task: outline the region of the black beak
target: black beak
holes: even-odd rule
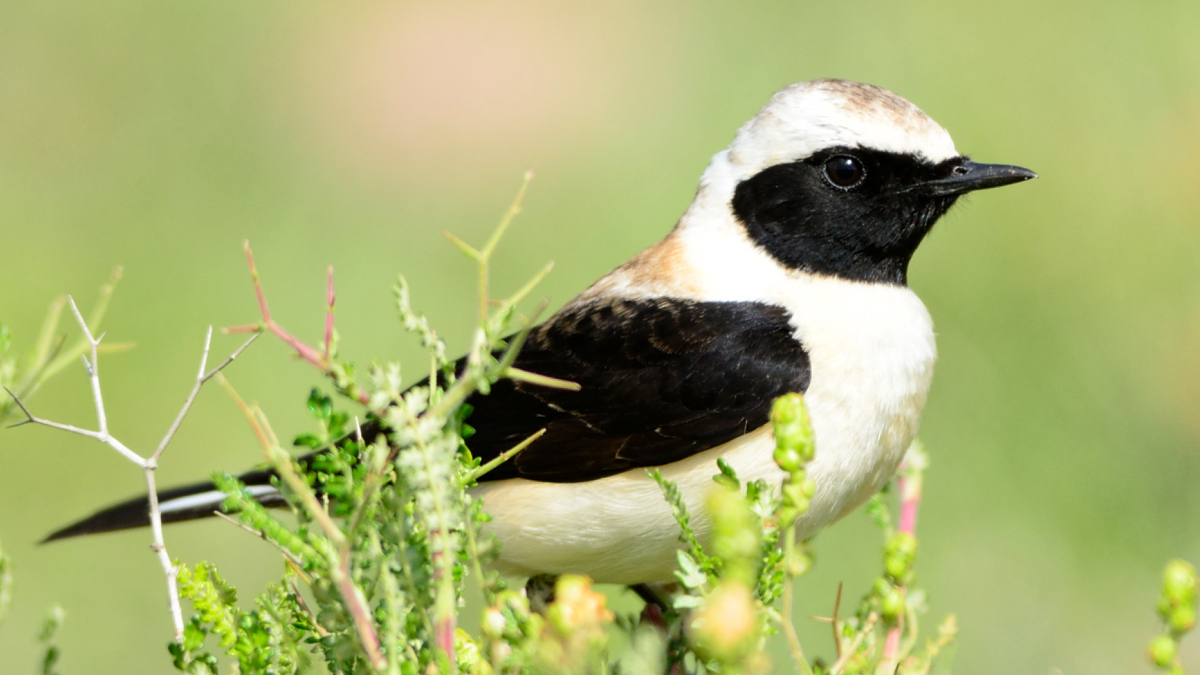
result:
[[[938,196],[957,195],[976,190],[998,187],[1037,178],[1037,174],[1030,170],[1018,166],[977,163],[969,160],[965,160],[954,168],[952,174],[946,178],[924,182],[912,188]]]

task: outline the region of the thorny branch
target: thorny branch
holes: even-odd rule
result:
[[[223,329],[227,333],[235,333],[268,330],[294,349],[299,357],[314,365],[327,375],[335,376],[332,349],[334,326],[333,314],[335,297],[333,282],[333,266],[328,267],[327,295],[326,299],[327,311],[324,329],[324,347],[323,352],[303,342],[274,321],[270,313],[249,242],[245,241],[243,246],[251,274],[262,319],[261,323]],[[369,405],[370,399],[367,393],[354,387],[354,391],[346,392],[364,405]]]
[[[844,667],[848,664],[850,659],[857,653],[859,647],[866,635],[870,633],[872,629],[879,619],[879,615],[875,612],[871,612],[868,616],[864,625],[855,636],[851,642],[843,648],[841,655],[830,668],[828,672],[833,673],[840,673]]]
[[[98,431],[92,431],[35,417],[13,392],[6,390],[28,419],[13,426],[34,423],[92,438],[108,446],[142,469],[148,489],[149,514],[153,539],[150,547],[158,557],[166,578],[171,612],[174,624],[176,642],[182,642],[184,627],[177,585],[178,567],[172,563],[163,539],[161,513],[158,501],[155,477],[158,461],[182,423],[203,384],[235,360],[260,334],[256,332],[215,368],[206,371],[212,336],[212,327],[208,327],[199,369],[194,385],[178,414],[154,452],[149,457],[142,457],[109,433],[98,370],[98,352],[100,343],[104,336],[94,337],[72,298],[68,297],[69,304],[90,348],[90,357],[81,355],[90,380],[98,423]]]

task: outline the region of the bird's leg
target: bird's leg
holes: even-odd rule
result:
[[[661,583],[649,584],[643,583],[629,586],[646,604],[640,616],[639,624],[651,626],[661,632],[667,646],[667,675],[679,675],[688,672],[683,663],[683,659],[687,651],[687,642],[683,634],[684,616],[681,611],[673,608],[668,599],[680,589],[676,583]]]
[[[525,586],[525,593],[529,602],[530,610],[536,613],[544,615],[549,604],[555,600],[555,586],[558,578],[556,575],[542,574],[530,577]]]
[[[649,584],[642,583],[629,586],[629,589],[638,595],[646,604],[648,608],[653,606],[658,609],[660,614],[669,610],[670,606],[659,592]]]

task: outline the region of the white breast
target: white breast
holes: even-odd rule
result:
[[[791,310],[798,334],[809,354],[812,367],[812,381],[806,395],[816,436],[817,452],[808,472],[818,486],[811,507],[799,524],[802,537],[845,515],[876,492],[891,478],[916,433],[932,377],[936,351],[931,320],[921,301],[908,288],[809,278],[798,281],[791,299],[779,299]]]

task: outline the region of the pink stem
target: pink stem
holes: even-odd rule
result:
[[[921,498],[920,480],[916,481],[913,485],[902,475],[897,478],[897,487],[902,500],[899,524],[899,531],[914,534],[917,521],[918,509]],[[899,652],[903,625],[903,614],[895,627],[890,629],[887,635],[883,652],[885,663],[894,660]],[[903,597],[906,590],[903,586],[899,590]]]
[[[455,623],[454,617],[450,617],[438,622],[435,628],[437,645],[447,656],[453,663],[454,647]]]
[[[912,495],[907,494],[908,487],[906,478],[900,476],[897,481],[898,490],[903,497],[899,525],[899,531],[915,534],[917,520],[918,508],[921,496],[919,490],[914,490]]]
[[[433,551],[431,559],[434,569],[435,583],[444,587],[437,590],[438,598],[435,604],[435,642],[439,649],[444,652],[450,664],[455,663],[454,640],[456,629],[456,619],[453,603],[443,603],[445,593],[453,593],[453,588],[446,588],[446,570],[442,568],[446,555],[444,551]]]
[[[379,640],[375,631],[371,613],[360,592],[351,579],[349,549],[344,549],[340,557],[340,564],[338,572],[335,576],[336,583],[345,601],[364,649],[373,667],[378,671],[386,668],[387,662],[381,651]]]
[[[258,275],[250,246],[247,239],[244,243],[244,249],[252,277],[261,314],[265,323],[270,324],[271,319],[263,290]]]
[[[257,331],[262,328],[262,324],[249,324],[247,325],[229,327],[225,327],[220,330],[226,334],[248,333]]]
[[[293,336],[271,318],[263,289],[257,272],[249,242],[245,241],[244,246],[263,320],[263,326],[282,340],[296,351],[298,356],[314,365],[326,373],[330,373],[330,355],[332,339],[334,294],[333,290],[332,265],[329,270],[327,293],[328,312],[326,320],[325,349],[324,355],[319,351]],[[369,396],[364,392],[358,392],[357,399],[365,405],[369,403]],[[247,327],[236,327],[226,332],[245,332]]]
[[[323,370],[327,370],[328,367],[320,352],[299,340],[273,321],[268,321],[265,326],[274,334],[294,349],[300,357]]]

